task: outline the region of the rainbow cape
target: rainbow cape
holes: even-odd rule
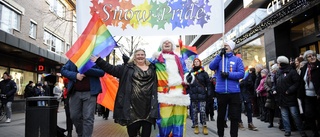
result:
[[[98,14],[93,14],[93,15],[84,31],[71,48],[66,54],[67,57],[78,67],[78,71],[83,74],[85,72],[93,66],[94,66],[94,63],[90,61],[90,56],[93,55],[98,55],[102,58],[103,58],[110,54],[110,53],[114,48],[117,44],[110,33],[105,25],[100,18]]]
[[[179,40],[180,52],[182,60],[187,60],[188,58],[192,60],[193,61],[197,56],[197,52],[196,47],[191,46],[187,46],[182,44],[182,40],[180,38]]]

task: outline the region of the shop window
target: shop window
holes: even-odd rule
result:
[[[320,14],[318,17],[318,28],[320,28]]]
[[[309,50],[317,51],[316,50],[316,46],[314,44],[309,46]]]
[[[8,71],[8,68],[0,66],[0,77],[1,75],[0,81],[4,80],[1,78],[3,77],[3,73]]]
[[[13,33],[13,29],[20,31],[20,25],[21,15],[16,12],[13,10],[0,3],[0,29],[8,33],[14,34]]]
[[[16,94],[20,96],[24,95],[24,91],[25,87],[29,82],[29,81],[33,81],[35,83],[37,82],[35,78],[36,78],[34,73],[32,72],[22,70],[18,69],[11,68],[10,70],[10,74],[12,78],[11,79],[15,82],[17,86],[17,90]],[[8,69],[8,68],[0,66],[0,76],[2,77],[4,72],[9,72]],[[0,79],[1,82],[4,79]]]
[[[307,50],[306,47],[302,47],[301,49],[300,47],[300,53],[303,53]]]
[[[237,56],[242,58],[243,60],[244,65],[246,69],[249,68],[255,67],[257,64],[261,64],[265,66],[266,65],[265,48],[264,42],[264,38],[263,36],[261,37],[256,39],[248,43],[241,47],[241,49],[236,51],[236,54]],[[240,53],[241,55],[238,54]]]
[[[314,21],[315,20],[311,19],[309,20],[308,20],[298,25],[291,28],[290,36],[292,41],[305,37],[311,34],[314,34],[315,32],[315,26]]]
[[[318,48],[317,53],[320,54],[320,41],[318,41],[318,43],[317,48],[318,46],[317,50]]]

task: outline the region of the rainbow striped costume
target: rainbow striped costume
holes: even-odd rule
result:
[[[190,104],[190,99],[189,95],[183,93],[184,88],[182,85],[183,78],[180,76],[178,67],[174,55],[167,54],[163,54],[163,58],[165,59],[165,63],[155,62],[156,69],[156,73],[158,78],[158,90],[159,112],[159,118],[157,122],[159,129],[159,137],[166,137],[170,136],[179,137],[183,137],[185,134],[186,127],[187,108]]]

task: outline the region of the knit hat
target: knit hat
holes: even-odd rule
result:
[[[232,51],[235,47],[235,42],[231,41],[233,40],[229,40],[224,43],[228,45],[229,45]]]
[[[279,68],[280,67],[276,64],[273,64],[271,67],[271,71],[278,70]]]
[[[285,64],[289,64],[289,59],[287,57],[283,56],[279,56],[277,59],[277,63],[281,64],[281,63]]]
[[[308,51],[304,52],[303,56],[304,60],[307,60],[307,55],[311,54],[316,55],[316,53],[312,50],[306,50]]]
[[[170,41],[172,43],[172,47],[173,51],[176,49],[176,45],[172,39],[167,37],[165,38],[163,38],[160,43],[158,51],[162,51],[162,47],[164,42],[166,41]]]
[[[262,71],[261,69],[261,73],[268,74],[268,70],[267,69],[263,69]]]

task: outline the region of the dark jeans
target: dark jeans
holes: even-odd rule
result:
[[[251,123],[252,123],[252,103],[250,102],[244,102],[244,105],[246,113],[248,124]],[[239,122],[241,122],[242,124],[241,115],[240,113],[239,118]],[[240,109],[241,107],[243,105],[240,105]]]
[[[261,120],[264,121],[268,118],[267,115],[267,108],[265,106],[266,101],[267,97],[265,96],[260,96],[259,98],[258,96],[259,102],[259,111]]]
[[[213,118],[214,114],[214,99],[210,98],[212,99],[207,99],[206,108],[206,116],[212,118]]]
[[[252,123],[252,102],[251,102],[252,100],[252,96],[249,94],[245,92],[242,92],[241,94],[240,92],[241,100],[242,101],[244,105],[245,111],[247,115],[248,124],[251,123]],[[242,123],[241,117],[241,113],[239,116],[239,122]],[[240,105],[240,110],[242,110],[242,105]]]
[[[268,108],[268,112],[269,120],[270,125],[273,125],[273,123],[275,115],[275,109],[273,108]]]
[[[218,108],[218,114],[217,123],[218,135],[220,136],[224,136],[225,117],[226,115],[227,106],[229,107],[228,110],[229,117],[231,122],[230,131],[230,133],[231,137],[237,137],[238,135],[238,128],[239,116],[241,113],[241,108],[239,107],[241,104],[240,97],[240,93],[236,93],[232,94],[217,94]]]
[[[299,113],[298,106],[294,106],[284,107],[282,106],[281,108],[281,112],[283,124],[285,131],[286,132],[291,132],[291,128],[290,119],[289,121],[290,113],[292,117],[298,130],[301,132],[303,131],[302,125]]]
[[[127,126],[127,132],[129,136],[130,137],[136,137],[138,132],[140,132],[140,128],[142,127],[142,131],[140,136],[143,137],[150,137],[151,132],[151,128],[152,124],[150,122],[144,121],[140,121],[133,123]]]
[[[257,96],[253,96],[252,99],[252,105],[253,105],[252,109],[253,113],[253,117],[256,117],[260,115],[259,112],[259,104],[258,97]]]
[[[318,131],[320,119],[319,118],[320,113],[320,109],[319,105],[320,103],[317,97],[306,97],[304,100],[305,113],[304,113],[306,120],[306,124],[311,128],[314,133],[318,135],[319,134]],[[318,121],[318,125],[317,123]]]
[[[68,132],[68,137],[71,137],[72,133],[73,127],[72,121],[70,117],[69,102],[69,97],[68,97],[64,99],[64,105],[66,117],[66,129]]]

